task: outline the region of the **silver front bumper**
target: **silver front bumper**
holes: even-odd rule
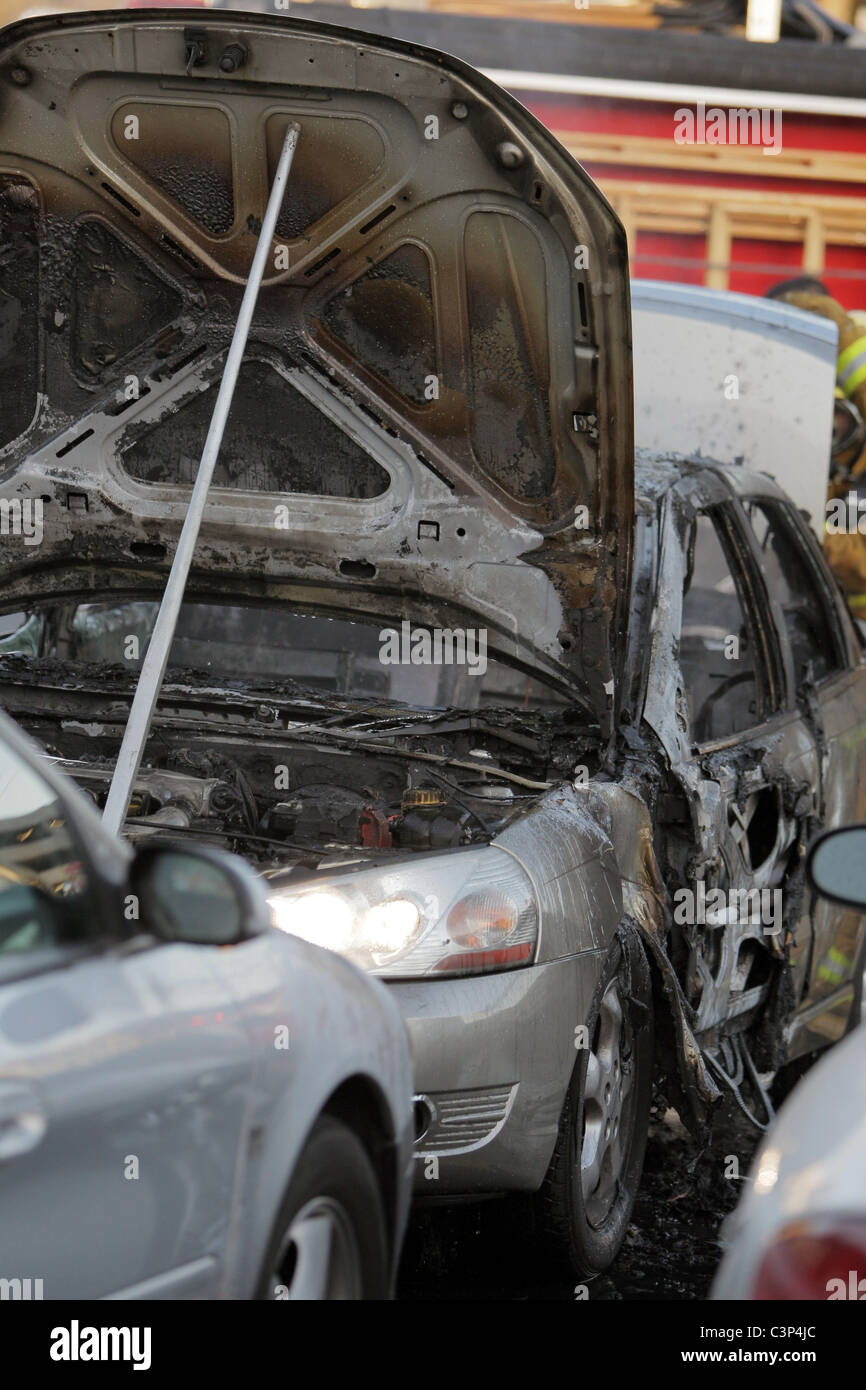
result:
[[[515,1190],[535,1190],[541,1184],[552,1154],[565,1095],[576,1062],[575,1029],[585,1021],[602,961],[601,953],[588,953],[519,970],[463,979],[424,979],[390,984],[407,1023],[413,1055],[415,1091],[428,1106],[416,1144],[415,1195],[429,1197]]]

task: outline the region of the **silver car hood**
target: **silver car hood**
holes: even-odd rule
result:
[[[312,608],[487,627],[489,650],[546,673],[590,702],[604,728],[613,720],[618,644],[627,606],[633,504],[630,330],[626,241],[616,216],[583,170],[517,101],[460,61],[413,45],[298,20],[208,11],[147,10],[38,18],[10,26],[0,36],[0,340],[4,385],[0,418],[0,606],[51,598],[160,591],[168,573],[285,129],[297,122],[299,144],[187,592],[278,600]],[[27,506],[40,509],[39,539],[26,533]]]

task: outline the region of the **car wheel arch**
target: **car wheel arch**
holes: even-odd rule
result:
[[[230,1287],[247,1291],[229,1296],[251,1297],[249,1290],[257,1287],[261,1274],[261,1266],[279,1214],[309,1141],[321,1119],[340,1121],[359,1140],[381,1191],[386,1223],[386,1236],[392,1249],[401,1216],[399,1158],[401,1150],[400,1118],[378,1081],[367,1072],[337,1073],[301,1117],[291,1102],[291,1090],[280,1096],[279,1104],[271,1110],[271,1123],[252,1137],[253,1169],[245,1174],[246,1195],[240,1199],[240,1205],[252,1204],[253,1220],[237,1232],[238,1250],[230,1257],[235,1269],[230,1279]]]
[[[690,1010],[666,947],[672,925],[668,888],[656,855],[651,812],[642,794],[616,783],[593,783],[593,793],[606,804],[608,831],[623,888],[623,913],[617,931],[627,926],[641,937],[650,968],[656,1029],[656,1069],[662,1062],[670,1096],[687,1128],[698,1137],[704,1136],[710,1111],[721,1095],[707,1068],[691,1026]]]
[[[366,1151],[380,1184],[388,1227],[389,1242],[393,1242],[399,1217],[398,1207],[399,1175],[398,1166],[398,1136],[391,1109],[384,1094],[373,1078],[361,1072],[344,1079],[328,1097],[314,1123],[324,1116],[339,1120],[355,1133]]]

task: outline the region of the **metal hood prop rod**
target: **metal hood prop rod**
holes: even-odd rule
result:
[[[218,454],[220,449],[261,284],[298,139],[299,127],[288,127],[226,363],[194,486],[167,584],[141,670],[103,814],[103,823],[110,832],[118,835],[127,815],[128,807],[162,684]]]

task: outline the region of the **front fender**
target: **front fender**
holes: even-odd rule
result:
[[[276,1217],[301,1152],[314,1125],[335,1093],[349,1081],[360,1077],[370,1095],[377,1098],[382,1141],[396,1152],[396,1209],[394,1234],[399,1242],[405,1214],[411,1159],[412,1082],[410,1053],[404,1021],[386,988],[332,953],[273,930],[233,950],[231,969],[234,993],[240,995],[255,1064],[245,1128],[246,1144],[241,1159],[232,1223],[227,1294],[236,1298],[251,1298]]]
[[[534,810],[498,837],[495,843],[518,859],[533,880],[540,905],[542,925],[538,961],[549,961],[590,950],[607,952],[622,921],[639,930],[650,960],[662,1059],[668,1061],[668,1086],[685,1122],[696,1134],[704,1130],[710,1109],[722,1096],[709,1072],[693,1031],[690,1010],[665,947],[671,922],[668,896],[656,861],[649,808],[638,792],[619,783],[594,780],[584,789],[563,785],[543,799]]]

